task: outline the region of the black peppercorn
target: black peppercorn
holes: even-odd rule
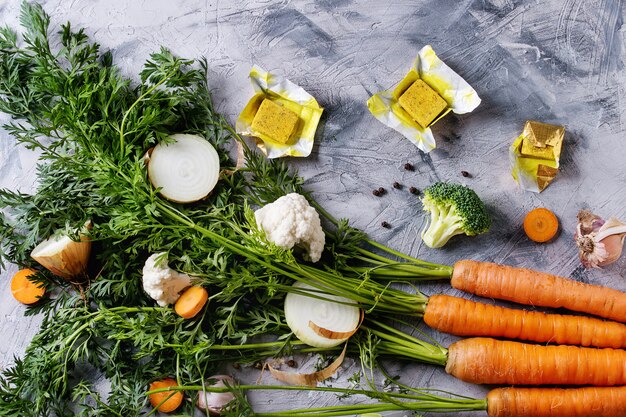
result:
[[[295,368],[297,365],[296,361],[292,359],[291,359],[287,361],[287,365],[290,367]]]
[[[461,171],[461,175],[464,177],[470,177],[470,173],[466,171],[462,170],[464,171]]]
[[[378,191],[381,195],[385,193],[386,190],[382,187],[380,187],[379,186]]]
[[[414,169],[413,165],[410,163],[405,163],[404,165],[404,169],[409,171],[413,171]]]
[[[383,221],[382,223],[381,221],[381,226],[384,228],[389,228],[391,227],[389,223],[385,221]]]
[[[400,189],[402,187],[400,183],[396,182],[395,182],[392,184],[393,188],[398,189]]]
[[[372,191],[372,194],[375,196],[380,196],[381,193],[380,192],[378,189],[376,189]]]
[[[410,187],[409,190],[410,193],[413,194],[419,194],[419,190],[415,187]]]

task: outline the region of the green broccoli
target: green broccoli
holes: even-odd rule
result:
[[[465,234],[469,236],[477,235],[488,231],[491,225],[491,219],[478,195],[471,189],[461,184],[438,182],[425,189],[422,201],[423,209],[431,214],[430,223],[422,232],[423,243],[432,248],[439,248],[445,245],[451,237],[461,234]]]

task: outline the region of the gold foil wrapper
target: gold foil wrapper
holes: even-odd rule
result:
[[[523,189],[535,192],[541,192],[551,183],[558,173],[560,155],[566,129],[562,126],[553,125],[535,121],[527,121],[521,135],[515,140],[510,149],[510,157],[512,165],[512,174],[514,178]]]
[[[271,73],[255,65],[250,72],[250,78],[255,94],[247,104],[236,122],[236,129],[239,134],[254,137],[258,148],[269,158],[275,158],[288,156],[297,157],[307,157],[311,152],[313,147],[315,134],[323,110],[314,97],[307,92],[301,87],[288,80]],[[287,143],[279,142],[254,129],[253,124],[254,118],[264,99],[273,101],[298,115],[298,121],[295,132]]]
[[[430,126],[431,126],[451,111],[457,114],[464,114],[472,111],[480,104],[481,100],[476,92],[466,81],[443,62],[435,53],[430,45],[426,45],[419,52],[407,74],[395,87],[375,93],[367,102],[368,109],[380,122],[400,133],[424,152],[429,152],[436,148],[436,143]],[[424,128],[416,122],[399,103],[400,96],[417,80],[421,80],[447,102],[448,106]]]

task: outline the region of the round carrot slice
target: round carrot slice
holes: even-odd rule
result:
[[[11,289],[13,297],[20,302],[27,305],[33,304],[39,301],[45,294],[45,288],[29,280],[28,278],[36,273],[36,271],[29,269],[21,269],[13,277],[11,283]]]
[[[168,413],[175,411],[182,403],[183,399],[183,395],[181,391],[175,391],[171,390],[150,394],[149,399],[152,406],[156,408],[161,412]],[[149,391],[178,385],[177,381],[171,378],[166,378],[166,379],[154,382],[149,386]]]
[[[539,243],[546,242],[552,239],[556,234],[558,230],[558,220],[552,211],[545,208],[536,208],[527,213],[523,225],[526,235],[532,240]]]
[[[180,316],[186,319],[192,318],[200,312],[208,300],[208,293],[206,289],[200,286],[192,286],[183,292],[175,304],[175,312]]]

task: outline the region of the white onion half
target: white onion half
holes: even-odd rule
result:
[[[291,292],[286,295],[284,308],[286,322],[297,338],[310,346],[324,348],[338,346],[350,338],[328,338],[319,334],[310,326],[310,322],[325,329],[336,332],[350,332],[359,326],[360,320],[360,309],[352,300],[342,297],[322,293],[323,299],[316,298]],[[300,291],[308,291],[314,296],[320,291],[307,284],[298,282],[292,285]]]
[[[215,149],[207,140],[200,136],[187,134],[175,134],[170,136],[173,142],[169,143],[161,143],[155,146],[148,158],[148,175],[154,187],[159,188],[162,196],[174,202],[185,203],[197,201],[207,196],[213,189],[217,183],[220,173],[219,155]]]

